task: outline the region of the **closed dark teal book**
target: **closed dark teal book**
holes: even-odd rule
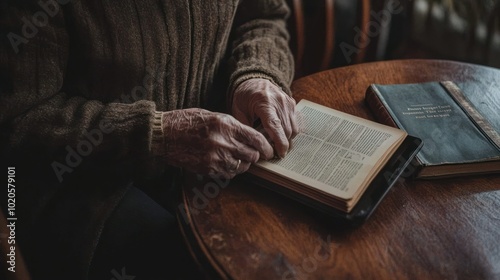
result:
[[[366,91],[366,102],[380,122],[400,128],[423,140],[424,146],[416,156],[414,165],[419,169],[415,174],[417,178],[436,178],[475,174],[500,173],[500,88],[493,87],[480,89],[472,84],[463,84],[457,85],[451,81],[413,84],[402,84],[384,85],[372,84]]]

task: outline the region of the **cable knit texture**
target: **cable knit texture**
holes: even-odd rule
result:
[[[217,108],[224,107],[226,98],[238,84],[250,77],[267,77],[288,93],[294,66],[288,46],[285,19],[289,10],[282,0],[237,0],[217,1],[195,0],[188,1],[156,0],[137,1],[133,0],[109,1],[86,0],[70,1],[47,1],[27,0],[23,1],[8,1],[0,6],[0,118],[2,157],[9,165],[18,164],[25,174],[19,188],[20,241],[26,240],[26,259],[34,274],[55,273],[67,279],[85,278],[95,244],[105,220],[124,192],[120,184],[130,176],[139,176],[161,151],[161,111],[192,107]],[[50,11],[46,21],[33,25],[33,14]],[[46,259],[59,265],[50,272],[52,265],[35,264],[41,251]],[[59,254],[49,246],[68,242],[64,254]],[[23,236],[22,232],[40,232],[38,237]],[[53,4],[48,8],[39,6],[41,2]]]

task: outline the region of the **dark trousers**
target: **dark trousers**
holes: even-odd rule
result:
[[[102,232],[90,269],[89,279],[97,279],[116,280],[125,279],[129,280],[158,279],[201,279],[196,266],[189,255],[179,231],[174,215],[141,190],[135,187],[131,187],[110,216]]]
[[[17,166],[19,181],[16,177],[16,214],[18,218],[16,222],[16,244],[22,255],[33,279],[82,279],[129,280],[166,279],[203,279],[185,244],[173,211],[177,208],[181,176],[179,171],[166,171],[157,176],[143,177],[131,183],[130,179],[121,168],[112,169],[75,172],[60,182],[54,182],[52,170],[32,168]],[[6,206],[0,202],[0,206]]]

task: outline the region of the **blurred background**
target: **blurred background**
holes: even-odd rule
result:
[[[296,78],[327,69],[365,62],[395,59],[409,59],[414,58],[455,60],[500,68],[500,0],[287,0],[292,12],[288,25],[291,35],[290,44],[296,60]]]

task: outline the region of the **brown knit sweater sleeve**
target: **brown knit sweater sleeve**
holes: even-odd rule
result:
[[[104,165],[110,161],[143,159],[149,155],[155,119],[155,103],[148,101],[139,101],[131,104],[113,103],[84,99],[78,92],[62,92],[65,76],[65,70],[68,62],[69,42],[63,11],[58,11],[41,27],[31,24],[27,25],[23,18],[29,19],[41,8],[33,4],[33,7],[9,7],[8,15],[2,15],[1,30],[8,32],[2,35],[0,49],[0,120],[2,153],[23,155],[27,158],[17,158],[18,161],[38,161],[42,160],[54,170],[54,176],[61,181],[67,175],[83,165],[91,166],[97,163]]]
[[[243,81],[254,77],[271,79],[275,83],[281,87],[286,93],[290,94],[289,86],[293,78],[294,63],[292,54],[288,46],[289,35],[286,28],[286,19],[289,13],[289,9],[284,0],[243,0],[240,4],[235,19],[235,23],[232,33],[232,45],[230,63],[230,94]]]

